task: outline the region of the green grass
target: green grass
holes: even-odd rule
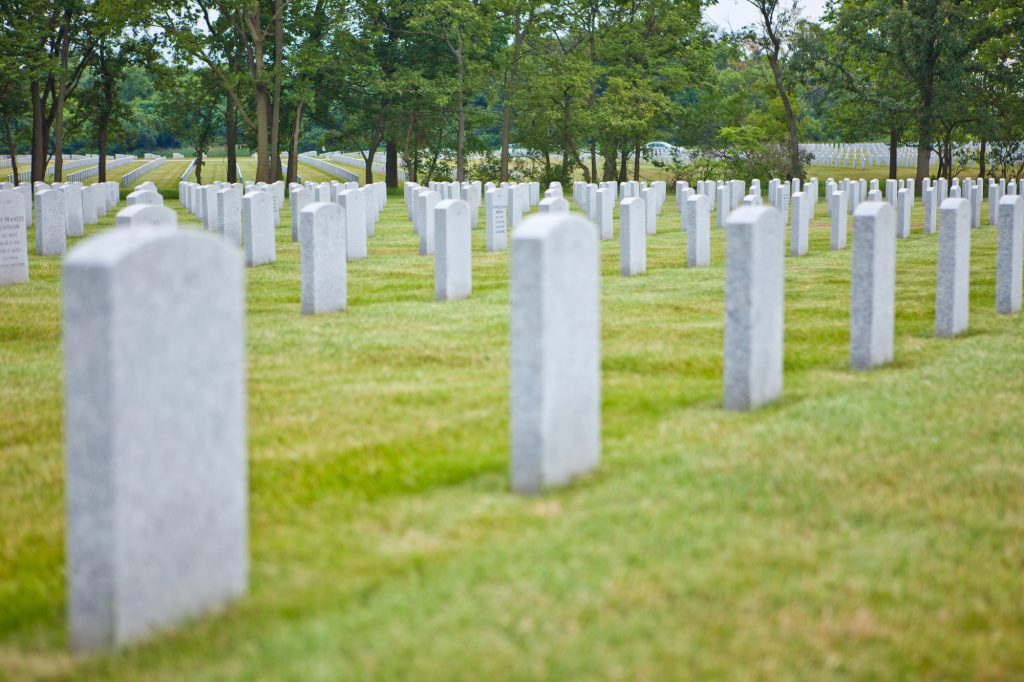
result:
[[[205,159],[204,167],[202,171],[202,179],[204,184],[227,180],[227,158],[215,157]],[[332,175],[306,164],[299,164],[299,175],[302,181],[324,182],[341,181],[338,176]],[[256,176],[256,160],[249,157],[240,157],[237,162],[245,181],[253,181]],[[172,182],[175,195],[177,191],[177,184],[187,165],[187,161]],[[170,188],[167,184],[172,179],[165,179],[163,184],[154,180],[155,184],[164,192],[165,187]],[[346,165],[333,164],[351,170]],[[194,175],[190,175],[188,179],[194,182]]]
[[[366,260],[349,264],[349,311],[317,317],[300,316],[298,248],[290,242],[287,212],[277,233],[278,262],[247,273],[252,593],[229,609],[113,655],[77,659],[66,654],[59,259],[31,257],[32,282],[0,291],[0,679],[290,680],[717,679],[1019,679],[1024,669],[1024,465],[1024,318],[994,314],[995,231],[989,226],[972,232],[971,332],[953,341],[933,338],[936,237],[922,234],[919,201],[911,239],[898,242],[896,363],[866,374],[848,371],[849,251],[829,252],[823,201],[818,202],[808,257],[786,260],[786,387],[782,401],[748,415],[721,410],[724,232],[713,229],[712,268],[689,271],[671,195],[649,245],[649,274],[628,280],[619,276],[617,241],[602,244],[603,461],[599,472],[565,490],[526,500],[508,493],[508,253],[485,254],[483,230],[474,231],[474,292],[466,302],[433,302],[433,259],[420,256],[400,196],[392,195]]]

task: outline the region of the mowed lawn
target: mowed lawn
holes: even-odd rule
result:
[[[204,184],[227,180],[227,159],[223,157],[207,157],[202,172],[202,179]],[[332,175],[307,164],[300,163],[298,170],[301,181],[328,182],[334,180],[343,181],[339,177]],[[239,158],[237,163],[242,175],[242,181],[252,181],[256,176],[256,160],[248,156]],[[173,180],[173,194],[177,194],[177,183],[185,169],[187,163]],[[341,164],[333,164],[356,173],[357,170]],[[155,184],[163,190],[166,185],[166,178],[164,185],[154,179]],[[190,175],[187,180],[195,182],[194,175]],[[286,162],[282,159],[282,168],[284,171]],[[378,179],[383,180],[383,175]]]
[[[421,257],[400,196],[392,193],[366,260],[348,265],[349,311],[312,318],[300,315],[299,253],[286,211],[277,232],[278,261],[247,273],[251,560],[252,592],[227,610],[109,656],[70,657],[65,629],[63,457],[59,259],[31,257],[32,282],[0,291],[0,679],[313,680],[1021,679],[1024,665],[1024,317],[994,314],[996,231],[988,225],[972,232],[970,333],[942,341],[933,337],[937,236],[924,236],[919,200],[911,239],[898,242],[896,361],[890,368],[864,373],[847,369],[851,250],[830,253],[824,200],[818,201],[808,257],[786,260],[785,392],[782,401],[750,414],[727,413],[721,409],[724,232],[713,227],[712,268],[685,269],[685,241],[670,194],[649,247],[648,274],[628,280],[618,275],[618,240],[602,243],[603,462],[597,473],[564,490],[529,499],[508,493],[509,253],[485,253],[483,229],[473,232],[473,296],[462,302],[433,302],[433,258]],[[113,212],[89,233],[110,228]]]

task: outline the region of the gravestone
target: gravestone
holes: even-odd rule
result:
[[[792,195],[792,202],[793,206],[790,239],[790,255],[795,257],[807,255],[808,250],[808,224],[805,219],[808,212],[804,202],[809,202],[809,197],[803,192],[798,192]]]
[[[0,194],[0,286],[29,282],[29,262],[27,238],[27,224],[23,200],[20,194],[13,190],[2,190]]]
[[[341,207],[333,202],[312,202],[303,209],[300,215],[300,251],[301,305],[303,314],[320,314],[347,309],[347,297],[346,231]]]
[[[854,217],[851,296],[850,341],[851,367],[855,369],[869,369],[892,361],[894,341],[895,281],[895,212],[887,202],[868,202],[857,208]]]
[[[114,230],[85,241],[70,253],[64,265],[64,332],[68,617],[71,646],[77,652],[113,649],[218,608],[248,591],[248,502],[244,324],[244,282],[239,255],[222,240],[195,231]]]
[[[646,273],[646,210],[641,199],[631,197],[622,200],[620,207],[620,269],[622,276],[631,276]]]
[[[272,214],[273,208],[273,197],[268,192],[252,191],[243,196],[241,200],[241,211],[245,261],[246,267],[254,267],[276,261],[275,233]],[[232,191],[237,197],[237,189]]]
[[[790,191],[790,183],[783,183],[777,191],[777,203],[776,207],[781,216],[782,223],[785,227],[789,219]]]
[[[1022,302],[1022,268],[1024,268],[1024,199],[1020,196],[1004,196],[999,203],[996,286],[996,311],[1001,314],[1013,314],[1020,311]]]
[[[436,236],[435,275],[435,300],[457,300],[468,298],[472,290],[471,228],[469,214],[470,210],[468,202],[458,199],[449,199],[438,203],[434,209],[434,220]]]
[[[375,227],[378,215],[377,197],[378,193],[374,185],[370,184],[360,189],[348,190],[363,197],[363,229],[364,233],[361,238],[361,242],[358,241],[354,250],[351,240],[348,244],[348,249],[350,253],[359,253],[359,243],[363,244],[364,258],[365,256],[367,239],[375,234]],[[354,227],[358,227],[358,223],[353,223]],[[342,193],[339,192],[339,202]]]
[[[530,182],[528,186],[529,188],[529,202],[531,206],[538,204],[540,200],[539,195],[540,186],[539,182]]]
[[[1001,195],[999,186],[994,179],[990,179],[988,192],[989,194],[989,209],[988,224],[994,226],[998,225],[998,218],[999,204],[1001,200]]]
[[[616,191],[606,187],[596,191],[596,202],[597,206],[596,219],[599,235],[602,240],[609,240],[613,238],[613,210]]]
[[[368,220],[367,213],[367,197],[375,203],[377,197],[368,195],[361,190],[343,190],[338,193],[337,203],[341,206],[346,227],[346,246],[347,260],[351,261],[364,259],[368,256],[367,229]]]
[[[498,187],[487,191],[485,198],[486,249],[490,252],[497,251],[504,251],[507,247],[507,190]]]
[[[840,190],[832,193],[832,202],[833,209],[831,219],[831,228],[830,245],[832,250],[840,250],[845,249],[847,238],[847,196],[846,192]]]
[[[569,213],[569,205],[567,201],[560,196],[552,196],[541,200],[538,206],[538,211],[542,213]]]
[[[782,393],[783,378],[784,238],[781,217],[772,207],[742,207],[730,216],[726,229],[725,329],[724,340],[724,406],[727,410],[746,411],[778,398]]]
[[[144,204],[148,204],[163,205],[163,198],[159,193],[153,190],[141,190],[137,189],[128,195],[126,199],[127,205],[131,206],[139,203]]]
[[[895,208],[897,207],[897,196],[899,187],[897,179],[887,179],[886,182],[885,198],[887,202]]]
[[[937,191],[936,187],[929,187],[922,193],[922,201],[924,212],[924,228],[925,234],[934,234],[936,230],[937,220],[937,205],[936,201]]]
[[[971,197],[971,218],[972,228],[977,228],[981,226],[981,206],[983,198],[984,185],[979,181],[975,183],[972,181],[973,187]]]
[[[82,187],[76,183],[67,183],[61,188],[65,195],[66,225],[66,235],[73,237],[84,236],[85,232],[84,227],[83,210]]]
[[[36,237],[36,254],[43,256],[63,256],[66,250],[66,200],[62,192],[56,189],[47,189],[35,193]]]
[[[952,337],[967,330],[969,309],[971,206],[967,200],[953,197],[943,202],[939,210],[939,237],[937,269],[936,314],[936,335],[940,337]]]
[[[233,187],[228,187],[220,190],[216,193],[217,209],[216,227],[219,234],[236,246],[242,246],[243,238],[243,229],[241,215],[241,201],[237,190]],[[267,205],[268,214],[273,211],[272,203]],[[272,216],[268,216],[272,221]]]
[[[324,182],[316,186],[315,193],[315,201],[321,203],[333,201],[331,192],[332,188],[331,184]]]
[[[414,234],[415,233],[418,238],[422,230],[422,226],[421,224],[424,219],[421,214],[422,208],[419,204],[421,197],[425,197],[428,192],[433,191],[429,189],[421,187],[413,193],[412,199],[413,207],[413,212],[412,221]]]
[[[523,207],[524,197],[518,185],[512,185],[506,188],[507,216],[507,221],[509,226],[513,231],[520,222],[523,211]],[[596,210],[596,204],[593,194],[588,189],[588,214]],[[596,189],[596,185],[591,186]]]
[[[657,201],[656,192],[653,188],[640,189],[640,198],[644,201],[646,234],[654,236],[657,232]]]
[[[96,196],[90,186],[86,186],[81,189],[83,221],[84,225],[94,225],[98,223],[99,219],[98,207],[96,204]],[[38,197],[38,190],[36,194]]]
[[[220,189],[218,184],[203,186],[204,200],[204,228],[211,231],[218,231],[218,227],[220,218],[219,211],[219,206],[217,196]]]
[[[897,191],[896,214],[896,235],[898,239],[910,238],[910,231],[911,205],[909,193],[907,189],[901,189]]]
[[[26,220],[27,227],[32,227],[34,223],[33,206],[33,196],[31,186],[26,183],[22,183],[12,190],[16,192],[22,197],[24,204],[24,209]],[[82,188],[79,185],[79,190]]]
[[[171,209],[161,205],[151,204],[133,204],[118,212],[115,219],[115,228],[120,229],[144,228],[157,229],[177,229],[177,214]]]
[[[292,227],[291,236],[293,242],[299,242],[299,219],[303,208],[313,201],[313,191],[300,187],[293,190],[289,193],[290,210]]]
[[[716,214],[716,226],[724,229],[729,212],[728,210],[727,205],[728,200],[727,191],[723,185],[719,185],[716,189],[716,203],[717,207]]]
[[[93,197],[93,201],[96,208],[97,222],[107,213],[107,205],[106,190],[103,185],[99,183],[84,187],[84,191],[91,193]]]
[[[440,194],[434,190],[420,193],[416,198],[416,210],[418,218],[419,232],[419,255],[432,255],[435,251],[435,238],[434,209],[440,200]]]
[[[684,210],[687,239],[687,261],[688,267],[701,267],[708,266],[710,262],[710,210],[706,196],[699,194],[687,198]]]
[[[600,457],[601,404],[600,361],[600,280],[598,236],[587,220],[574,215],[550,214],[531,217],[512,235],[510,423],[511,429],[511,487],[516,493],[535,494],[548,487],[563,485],[598,466]]]

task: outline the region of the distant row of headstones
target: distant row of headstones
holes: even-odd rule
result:
[[[819,165],[865,169],[869,166],[888,165],[890,158],[890,150],[888,145],[879,143],[811,143],[800,145],[800,150],[811,154],[812,162]],[[916,167],[918,156],[917,148],[902,147],[897,150],[897,166],[907,168]],[[932,152],[930,156],[930,164],[938,163],[938,153]]]
[[[247,461],[244,337],[244,270],[234,223],[237,185],[201,186],[182,183],[181,200],[217,234],[170,229],[172,213],[143,186],[128,196],[129,206],[117,215],[117,229],[84,241],[67,256],[63,269],[67,459],[69,624],[73,649],[92,650],[115,647],[224,604],[248,590]],[[557,182],[544,192],[525,184],[487,187],[493,223],[503,222],[511,237],[511,488],[526,495],[565,483],[597,466],[600,458],[600,243],[604,227],[568,211]],[[738,183],[708,183],[684,194],[683,226],[710,233],[709,193],[723,212],[735,205],[726,222],[724,407],[746,411],[779,397],[783,384],[784,219],[776,207],[759,205]],[[374,221],[349,206],[377,215],[387,197],[381,188],[325,183],[290,187],[301,257],[303,313],[343,309],[349,235],[366,240]],[[851,367],[865,370],[893,359],[896,210],[874,190],[854,211],[850,337]],[[436,297],[445,301],[471,295],[471,216],[484,188],[475,183],[442,183],[406,189],[406,205],[422,248],[434,244]],[[972,203],[955,195],[940,204],[936,334],[949,337],[967,328]],[[640,242],[665,199],[663,186],[573,187],[579,207],[607,215],[607,195],[620,195],[620,234],[631,274],[638,274]],[[1024,198],[1008,193],[998,203],[997,311],[1008,314],[1020,311],[1024,221]],[[253,242],[278,219],[283,187],[257,184],[247,188]],[[0,191],[0,216],[25,214],[16,192]],[[769,182],[769,202],[787,197],[794,184]],[[538,216],[520,218],[532,204],[544,208]],[[841,202],[832,211],[845,216]]]

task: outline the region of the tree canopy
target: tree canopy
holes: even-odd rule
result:
[[[549,181],[624,179],[638,175],[648,142],[661,140],[699,150],[732,148],[778,175],[803,175],[800,142],[880,141],[890,145],[893,168],[898,146],[917,147],[919,175],[926,175],[934,152],[943,174],[955,170],[963,144],[969,142],[982,169],[1019,174],[1024,166],[1024,11],[1017,0],[832,0],[821,22],[808,21],[786,0],[749,0],[761,19],[733,34],[717,29],[705,19],[706,0],[156,0],[0,0],[0,66],[8,75],[0,86],[0,121],[6,155],[31,154],[32,179],[43,179],[51,161],[59,179],[63,154],[180,150],[198,156],[226,153],[232,175],[237,153],[256,154],[258,180],[296,179],[298,153],[335,148],[362,155],[368,180],[383,163],[388,183],[396,184],[400,166],[410,179],[529,176]]]

